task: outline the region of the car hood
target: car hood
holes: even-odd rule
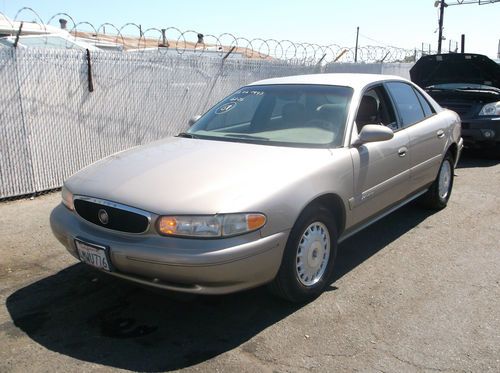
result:
[[[246,211],[273,194],[322,167],[332,159],[332,153],[327,149],[310,149],[261,145],[220,141],[180,138],[169,138],[112,155],[87,167],[70,177],[65,183],[66,187],[75,194],[105,199],[159,214],[210,214]]]
[[[438,55],[430,55],[421,57],[410,70],[411,80],[422,88],[425,88],[432,85],[450,83],[472,83],[492,86],[500,89],[500,66],[486,56],[477,54],[440,54]]]

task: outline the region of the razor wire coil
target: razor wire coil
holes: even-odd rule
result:
[[[121,26],[108,22],[103,23],[98,26],[86,21],[78,21],[68,13],[58,13],[51,16],[45,24],[36,11],[28,7],[23,7],[15,15],[14,22],[18,22],[21,16],[27,13],[34,16],[44,31],[48,32],[46,26],[51,25],[59,17],[69,20],[72,26],[68,30],[69,34],[75,37],[85,32],[90,33],[89,39],[97,42],[110,41],[123,46],[122,50],[150,51],[156,49],[158,53],[169,51],[174,51],[181,55],[186,54],[194,54],[200,56],[204,54],[216,54],[223,56],[232,49],[235,55],[242,58],[259,59],[273,59],[305,63],[360,62],[368,63],[387,62],[409,62],[418,59],[424,51],[415,48],[411,49],[392,46],[362,45],[357,48],[350,46],[340,46],[334,43],[326,45],[320,45],[316,43],[298,42],[285,39],[284,40],[257,38],[250,39],[225,32],[219,35],[203,33],[194,29],[184,30],[171,26],[167,27],[151,27],[144,30],[138,23],[128,22]]]

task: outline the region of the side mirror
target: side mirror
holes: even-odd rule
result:
[[[190,127],[201,118],[201,115],[197,115],[192,117],[191,117],[188,122],[188,126]]]
[[[354,145],[360,145],[365,143],[382,141],[386,141],[391,139],[394,137],[394,133],[391,129],[387,127],[382,125],[372,124],[368,124],[363,126],[359,134],[357,139],[355,140]]]

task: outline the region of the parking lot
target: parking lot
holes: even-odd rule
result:
[[[51,234],[48,219],[50,211],[61,200],[58,192],[34,198],[0,203],[0,372],[111,371],[117,369],[152,372],[169,370],[245,372],[358,371],[409,372],[413,371],[474,372],[499,372],[500,368],[500,166],[499,160],[464,157],[456,171],[455,185],[448,208],[436,213],[427,211],[411,203],[340,245],[335,281],[321,297],[307,305],[292,305],[271,296],[262,288],[227,296],[199,297],[153,292],[91,270],[71,257]]]

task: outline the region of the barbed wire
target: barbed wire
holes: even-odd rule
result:
[[[305,42],[296,42],[289,40],[264,39],[260,38],[249,39],[226,32],[219,35],[205,34],[195,30],[187,30],[183,31],[175,27],[158,28],[154,27],[143,30],[140,24],[130,22],[118,27],[112,23],[106,22],[96,27],[92,23],[85,21],[78,21],[67,13],[58,13],[51,16],[45,24],[36,11],[28,7],[23,7],[16,14],[12,23],[6,18],[15,33],[15,25],[20,22],[21,16],[27,13],[36,18],[32,23],[38,24],[43,34],[49,34],[51,30],[55,31],[52,24],[56,19],[66,22],[70,21],[71,25],[65,29],[71,36],[98,46],[103,43],[107,43],[109,47],[114,44],[117,50],[145,52],[169,53],[174,52],[178,54],[214,55],[226,58],[230,53],[232,58],[242,58],[278,60],[301,63],[317,63],[326,64],[336,62],[358,62],[365,63],[398,62],[412,62],[418,59],[424,52],[416,48],[408,49],[387,45],[363,45],[356,47],[341,46],[336,44],[323,45]]]

